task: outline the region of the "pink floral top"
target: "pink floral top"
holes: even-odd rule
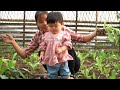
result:
[[[69,54],[67,49],[66,51],[59,53],[61,54],[56,53],[55,50],[57,47],[60,47],[65,45],[66,46],[70,49],[72,49],[71,37],[69,33],[65,31],[61,31],[57,36],[51,33],[52,32],[47,32],[43,35],[42,39],[42,43],[40,45],[40,50],[45,50],[45,55],[42,61],[41,62],[42,64],[46,64],[50,66],[52,66],[58,63],[61,63],[69,60],[73,60],[72,56],[70,55]]]
[[[41,38],[44,33],[40,31],[38,32],[36,32],[34,36],[33,36],[31,41],[26,49],[24,50],[27,57],[31,55],[34,51],[38,49],[39,45],[41,42]],[[73,35],[76,37],[72,38],[71,37],[72,41],[77,42],[83,42],[84,35],[75,33],[74,31],[64,26],[62,30],[65,31],[69,32],[71,36]]]

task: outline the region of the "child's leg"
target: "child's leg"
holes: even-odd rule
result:
[[[63,62],[60,67],[60,74],[62,79],[70,79],[71,72],[70,71],[70,70],[68,66],[68,61],[64,62]]]
[[[46,65],[47,69],[48,79],[58,79],[58,72],[61,64],[57,64],[53,66]]]

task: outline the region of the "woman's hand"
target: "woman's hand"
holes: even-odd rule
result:
[[[10,43],[11,45],[13,41],[14,43],[15,39],[9,34],[5,34],[7,35],[2,35],[2,38],[3,42]]]
[[[99,36],[106,36],[107,35],[105,29],[97,29],[97,31],[96,35]]]
[[[67,46],[63,46],[61,47],[57,47],[55,51],[56,53],[60,54],[62,52],[66,51],[68,49]]]
[[[61,47],[57,47],[55,51],[56,53],[60,54],[62,51]]]

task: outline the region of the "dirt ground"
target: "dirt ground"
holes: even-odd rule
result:
[[[33,71],[31,67],[28,65],[22,62],[24,61],[21,60],[17,60],[16,65],[17,68],[27,76],[29,76],[30,79],[39,79],[40,77],[40,75],[46,75],[46,71],[43,66],[42,64],[39,64],[37,68]],[[32,75],[29,73],[23,70],[23,68],[25,68],[29,70],[32,74]]]
[[[25,75],[30,77],[28,78],[31,79],[40,79],[41,74],[42,75],[46,76],[46,71],[44,67],[42,66],[44,65],[39,64],[36,70],[33,72],[31,68],[29,68],[31,67],[26,64],[22,62],[24,61],[20,60],[18,60],[16,64],[16,67],[23,72],[24,72]],[[98,69],[94,68],[92,70],[91,69],[89,73],[92,75],[93,72],[97,75],[95,76],[100,78],[98,79],[106,79],[106,76],[102,74],[100,74],[100,71]],[[94,62],[93,60],[87,59],[89,60],[85,60],[85,62],[83,64],[85,68],[92,67]],[[78,71],[77,76],[78,74],[77,79],[86,79],[86,77],[83,77],[85,76],[80,73],[81,72],[79,69],[79,73]],[[29,73],[23,70],[23,68],[25,68],[30,69],[28,70],[32,72],[32,75]],[[120,72],[117,76],[117,79],[120,79]]]

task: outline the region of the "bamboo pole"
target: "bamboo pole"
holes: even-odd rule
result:
[[[75,30],[76,34],[77,32],[77,26],[78,22],[77,24],[78,18],[78,11],[76,11],[76,20],[75,25],[76,23]]]
[[[23,32],[25,32],[25,12],[24,10],[24,14],[23,23],[24,21],[23,26]],[[23,33],[23,47],[25,47],[25,33]]]
[[[96,30],[98,30],[97,24],[98,25],[98,11],[96,11]],[[96,39],[97,38],[97,35],[95,36],[95,50],[97,46],[96,45],[97,44],[97,39]],[[96,34],[98,34],[96,33]]]

